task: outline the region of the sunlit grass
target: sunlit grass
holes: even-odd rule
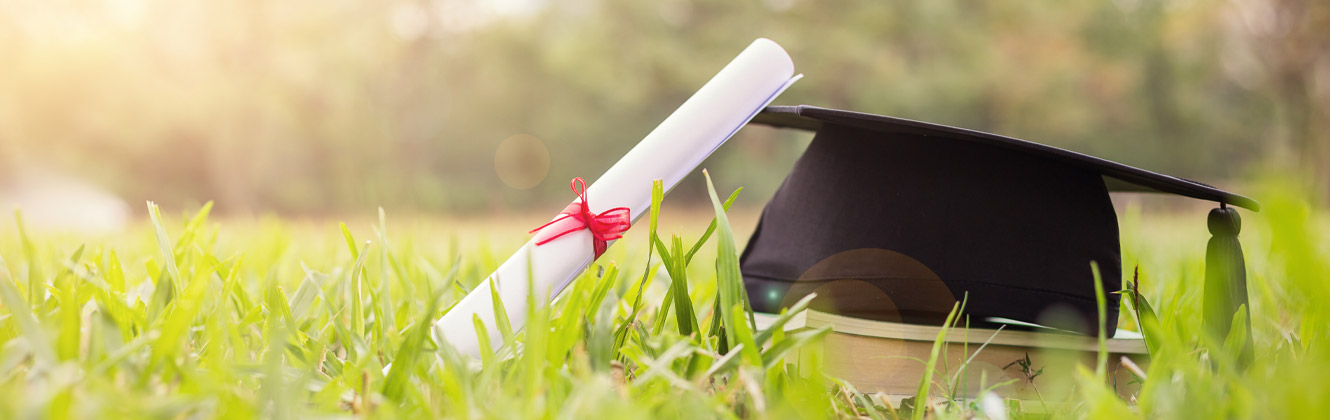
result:
[[[1043,416],[1024,405],[953,399],[958,394],[945,386],[948,371],[920,380],[921,410],[909,410],[880,395],[866,395],[823,373],[815,360],[798,361],[799,352],[813,353],[825,330],[788,331],[754,329],[739,276],[736,251],[742,244],[726,217],[689,222],[682,237],[661,231],[655,212],[641,227],[648,235],[626,237],[550,306],[533,295],[526,329],[499,328],[503,345],[472,361],[436,339],[430,326],[525,238],[513,235],[454,234],[467,228],[435,223],[394,225],[390,215],[368,223],[298,223],[277,219],[221,223],[210,221],[208,205],[182,217],[164,217],[150,204],[149,221],[114,238],[42,233],[6,228],[0,238],[0,418],[428,417],[631,418],[904,417]],[[1146,324],[1152,343],[1140,393],[1127,401],[1115,395],[1094,363],[1034,366],[1062,387],[1040,390],[1052,416],[1208,418],[1314,416],[1330,410],[1330,351],[1324,343],[1330,333],[1330,253],[1327,218],[1288,189],[1266,188],[1264,213],[1247,213],[1242,236],[1248,257],[1255,362],[1243,368],[1228,343],[1214,342],[1200,332],[1205,218],[1123,216],[1125,273],[1139,267],[1142,294],[1154,315],[1145,320],[1123,314],[1124,327]],[[722,216],[731,201],[711,190],[714,212]],[[1196,223],[1196,230],[1176,229],[1176,223]]]

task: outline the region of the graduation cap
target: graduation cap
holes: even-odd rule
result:
[[[1106,333],[1111,335],[1116,326],[1122,277],[1118,225],[1109,192],[1159,192],[1217,202],[1208,222],[1213,236],[1207,251],[1206,320],[1226,332],[1236,308],[1247,301],[1241,250],[1236,238],[1241,224],[1234,206],[1257,211],[1260,205],[1252,199],[1199,183],[1028,141],[976,131],[871,114],[807,106],[769,106],[752,123],[815,131],[815,137],[767,206],[741,258],[741,269],[754,310],[774,313],[812,292],[819,293],[811,308],[865,319],[941,325],[957,300],[965,299],[971,326],[982,326],[994,318],[1046,323],[1080,319],[1056,327],[1089,333],[1099,325],[1092,261],[1095,265],[1107,298]]]

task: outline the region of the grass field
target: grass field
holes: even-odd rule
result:
[[[349,224],[271,219],[209,221],[207,208],[176,217],[163,217],[150,205],[143,222],[116,236],[25,232],[15,220],[0,229],[0,418],[247,418],[254,417],[731,418],[841,417],[894,418],[1039,417],[995,400],[947,401],[939,380],[923,383],[925,409],[908,410],[824,376],[815,364],[792,365],[794,352],[821,338],[825,331],[753,331],[746,320],[735,252],[743,243],[723,217],[708,241],[695,247],[707,226],[707,216],[661,221],[659,246],[647,251],[655,222],[647,219],[598,261],[603,265],[578,278],[554,305],[536,305],[525,330],[501,329],[505,345],[481,360],[469,360],[434,339],[430,324],[526,239],[522,222],[382,218]],[[1097,375],[1095,366],[1046,366],[1043,373],[1065,385],[1045,390],[1045,398],[1066,401],[1050,414],[1060,417],[1250,418],[1324,417],[1330,408],[1330,219],[1287,189],[1265,188],[1258,197],[1267,207],[1260,213],[1246,212],[1242,236],[1248,264],[1255,360],[1244,369],[1235,359],[1241,342],[1210,340],[1201,331],[1201,303],[1205,241],[1204,214],[1147,214],[1130,210],[1121,215],[1125,273],[1138,268],[1141,290],[1158,318],[1145,321],[1147,333],[1155,343],[1141,392],[1129,401],[1117,397]],[[1123,314],[1124,327],[1138,329],[1137,318]],[[675,226],[686,235],[674,240]]]

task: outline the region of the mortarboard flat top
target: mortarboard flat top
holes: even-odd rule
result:
[[[769,106],[753,119],[753,123],[783,128],[794,128],[812,131],[820,129],[824,122],[878,131],[912,133],[926,136],[935,135],[957,140],[984,143],[1060,160],[1095,171],[1105,176],[1106,186],[1110,192],[1161,192],[1232,205],[1259,212],[1260,205],[1251,198],[1225,191],[1203,183],[1150,171],[1067,150],[1028,141],[984,132],[886,116],[805,105],[792,106]]]

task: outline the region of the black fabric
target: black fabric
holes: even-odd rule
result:
[[[994,134],[930,123],[873,114],[803,105],[793,106],[769,106],[751,120],[757,124],[817,131],[824,123],[861,128],[877,131],[935,136],[948,136],[954,140],[978,143],[1057,160],[1105,176],[1110,191],[1139,192],[1161,192],[1234,205],[1259,212],[1259,203],[1247,197],[1222,190],[1199,182],[1146,170],[1055,147]]]
[[[1112,334],[1117,318],[1121,272],[1117,221],[1101,174],[1066,162],[991,145],[917,133],[890,133],[826,122],[766,208],[742,256],[741,269],[755,311],[775,312],[815,290],[820,295],[813,307],[864,318],[940,325],[955,302],[968,294],[966,309],[972,326],[982,325],[988,316],[1049,323],[1048,313],[1060,310],[1082,320],[1056,326],[1091,333],[1098,320],[1090,261],[1098,262],[1108,299],[1108,334]]]

